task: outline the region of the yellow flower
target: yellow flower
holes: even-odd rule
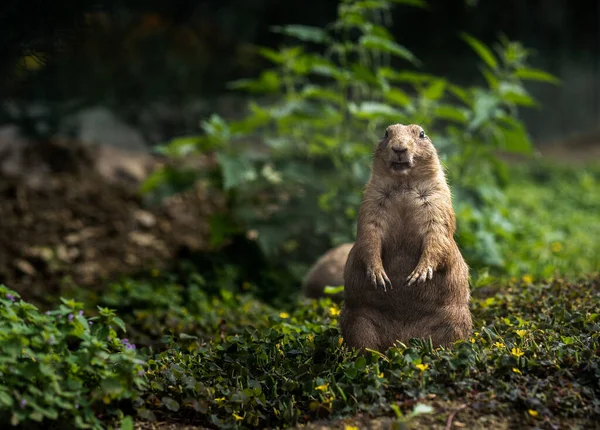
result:
[[[224,397],[220,397],[222,398],[215,398],[215,401],[219,403],[224,401],[227,399]]]
[[[562,249],[562,244],[559,242],[554,242],[553,244],[552,242],[551,248],[552,252],[557,253],[561,251]]]
[[[538,411],[531,409],[528,410],[529,415],[531,415],[533,417],[537,417],[539,415]]]
[[[343,337],[340,337],[338,340],[338,345],[339,345],[341,346],[343,342]]]
[[[347,425],[345,425],[344,430],[359,430],[359,427],[355,426]]]
[[[429,365],[427,364],[417,364],[416,367],[422,372],[428,369],[429,367]]]
[[[103,399],[103,401],[105,404],[109,404],[111,401],[111,400],[109,396],[105,396]]]
[[[516,333],[519,337],[523,337],[527,332],[526,330],[517,330],[515,331]]]
[[[522,372],[517,368],[512,368],[512,370],[513,372],[518,374],[522,374]]]
[[[378,378],[384,378],[384,374],[385,373],[381,372],[377,374]]]
[[[511,353],[514,356],[518,358],[524,355],[524,352],[518,348],[512,348]]]
[[[503,348],[506,346],[501,342],[495,342],[493,345],[498,348]]]
[[[338,316],[341,312],[342,311],[338,308],[334,306],[329,308],[329,313],[330,311],[331,316]]]
[[[473,343],[475,343],[475,338],[470,338],[470,342]]]
[[[533,279],[531,275],[527,274],[522,277],[522,281],[527,284],[531,284],[533,281]]]
[[[328,388],[328,384],[326,383],[327,384],[320,385],[314,388],[319,391],[323,391],[323,392],[327,390]]]
[[[310,342],[312,342],[314,340],[314,336],[315,335],[311,334],[307,336],[307,340]]]
[[[286,312],[282,312],[279,314],[280,318],[286,319],[289,318],[289,314]]]
[[[243,419],[243,417],[238,415],[234,413],[232,415],[235,419],[237,421],[242,421]]]

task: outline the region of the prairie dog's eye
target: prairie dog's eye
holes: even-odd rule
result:
[[[420,131],[419,138],[423,139],[425,136],[424,131]]]
[[[386,128],[384,137],[387,138],[389,135],[389,133],[387,129]]]

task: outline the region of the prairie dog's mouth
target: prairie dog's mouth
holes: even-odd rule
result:
[[[408,162],[391,162],[391,169],[396,172],[405,172],[409,170],[412,166],[412,162],[406,161]]]

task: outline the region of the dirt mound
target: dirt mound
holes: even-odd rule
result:
[[[26,144],[22,146],[0,146],[1,161],[13,158],[12,171],[0,170],[0,282],[17,291],[30,300],[39,301],[56,292],[66,283],[92,288],[100,287],[105,279],[154,267],[162,267],[184,249],[195,251],[208,249],[209,235],[208,217],[223,207],[222,201],[200,186],[184,194],[172,197],[156,207],[145,207],[137,191],[138,180],[159,164],[145,154],[128,154],[113,148],[92,147],[74,142],[54,141],[41,144]]]

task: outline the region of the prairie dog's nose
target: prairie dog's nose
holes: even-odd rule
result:
[[[399,154],[407,151],[408,147],[400,144],[393,144],[391,148],[395,153]]]

